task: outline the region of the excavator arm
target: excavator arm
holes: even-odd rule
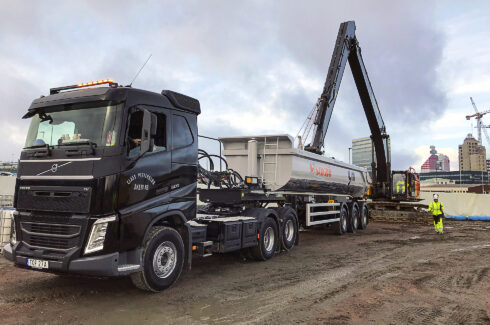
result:
[[[305,150],[319,154],[323,153],[324,141],[342,79],[346,64],[349,63],[370,129],[376,157],[376,162],[373,161],[373,198],[388,198],[391,194],[391,174],[389,142],[389,136],[387,132],[362,58],[361,49],[355,34],[355,21],[341,23],[323,91],[317,103],[317,111],[314,122],[315,128],[313,139],[311,143],[305,147]]]

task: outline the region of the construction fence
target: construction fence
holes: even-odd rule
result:
[[[10,238],[11,224],[11,217],[13,210],[14,212],[13,205],[13,195],[0,195],[0,253],[3,249],[4,245],[8,243]]]

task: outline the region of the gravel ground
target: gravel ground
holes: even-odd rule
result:
[[[0,324],[7,324],[207,324],[250,323],[271,324],[301,323],[342,324],[490,324],[490,223],[464,222],[445,222],[446,232],[443,236],[435,234],[430,226],[420,226],[378,223],[371,223],[366,230],[342,236],[335,235],[328,229],[319,229],[302,232],[300,244],[290,252],[280,254],[265,263],[247,260],[240,254],[229,254],[194,260],[192,271],[184,273],[177,284],[163,293],[151,294],[134,289],[128,278],[114,279],[70,278],[14,268],[8,261],[0,257]]]

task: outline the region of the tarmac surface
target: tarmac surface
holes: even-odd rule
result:
[[[277,254],[271,261],[261,262],[247,260],[240,254],[217,255],[202,259],[195,259],[192,270],[183,274],[178,282],[167,291],[156,294],[147,293],[134,288],[128,278],[104,279],[65,277],[16,268],[0,257],[0,324],[219,324],[242,323],[277,324],[301,323],[314,324],[490,324],[490,222],[445,222],[445,235],[436,235],[431,226],[370,223],[368,229],[357,233],[338,236],[328,229],[318,229],[301,232],[301,242],[291,252]]]

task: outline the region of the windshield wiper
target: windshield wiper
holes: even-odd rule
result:
[[[65,151],[65,155],[68,156],[76,156],[85,154],[86,155],[95,155],[95,149],[98,145],[96,143],[89,140],[82,140],[80,141],[75,141],[67,143],[62,143],[57,146],[59,147],[63,147],[68,146],[66,147],[85,146],[90,146],[90,150],[84,149],[84,147],[80,148],[66,149]]]
[[[32,156],[35,157],[51,156],[51,150],[49,150],[53,148],[48,145],[50,144],[45,144],[41,145],[34,145],[27,147],[23,148],[33,150],[30,152],[33,152]]]
[[[79,141],[74,141],[58,144],[58,147],[63,146],[70,146],[85,145],[89,145],[95,148],[98,145],[94,142],[89,140],[83,140]]]

